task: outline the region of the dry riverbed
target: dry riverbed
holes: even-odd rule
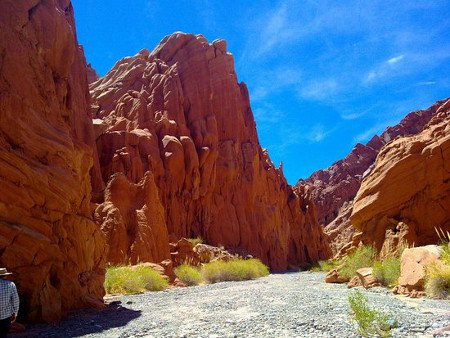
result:
[[[347,296],[350,291],[345,285],[329,284],[324,283],[324,273],[301,272],[299,273],[276,274],[253,281],[237,282],[225,282],[216,284],[185,288],[176,288],[161,292],[152,292],[138,295],[118,297],[112,300],[107,309],[101,312],[90,310],[75,312],[56,326],[37,325],[29,328],[26,336],[39,337],[237,337],[358,337],[355,328],[349,321]],[[432,337],[431,332],[439,328],[450,325],[450,302],[426,299],[411,299],[395,296],[385,289],[376,288],[362,292],[367,295],[370,304],[378,309],[389,312],[398,323],[398,327],[392,330],[394,337]],[[24,337],[23,333],[12,337]]]

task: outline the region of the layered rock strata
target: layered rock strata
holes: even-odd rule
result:
[[[232,54],[228,53],[225,40],[217,40],[210,44],[203,36],[180,33],[176,33],[163,39],[153,53],[144,50],[134,56],[120,60],[104,77],[91,84],[92,107],[103,182],[93,182],[94,187],[108,186],[105,200],[99,190],[96,194],[96,202],[100,203],[95,215],[110,240],[117,244],[110,251],[109,258],[117,257],[116,247],[122,251],[124,260],[136,261],[145,256],[152,260],[170,258],[169,251],[161,248],[159,257],[150,256],[152,242],[141,238],[152,238],[154,242],[168,246],[168,237],[173,241],[185,237],[201,237],[208,243],[260,258],[275,270],[286,270],[289,265],[303,265],[329,255],[329,250],[321,229],[317,224],[314,205],[303,191],[292,189],[287,183],[280,169],[275,168],[266,151],[260,147],[246,85],[237,81]],[[120,199],[129,200],[129,187],[146,185],[146,189],[133,189],[133,200],[139,200],[138,206],[122,205]],[[116,199],[109,193],[119,176],[121,188],[116,189]],[[117,230],[126,235],[116,236]],[[148,247],[139,247],[145,242]]]
[[[351,244],[355,230],[351,225],[349,218],[352,212],[354,199],[361,185],[363,178],[369,174],[372,169],[376,158],[381,148],[388,143],[398,137],[420,133],[424,127],[436,113],[437,109],[446,101],[444,100],[436,103],[427,109],[411,112],[395,126],[389,127],[380,135],[376,135],[365,145],[358,143],[346,158],[338,161],[326,169],[317,171],[305,180],[300,180],[296,186],[309,186],[313,188],[312,195],[317,208],[319,224],[323,226],[330,239],[330,244],[334,254],[343,253]]]
[[[77,43],[73,17],[73,10],[70,1],[42,0],[1,0],[0,5],[0,247],[0,265],[14,272],[21,300],[21,316],[31,320],[56,321],[69,309],[102,304],[105,242],[104,236],[92,219],[90,203],[91,197],[90,170],[96,157],[92,150],[94,142],[92,122],[88,115],[89,99],[85,61],[82,49]],[[92,176],[97,177],[100,173],[93,169]]]
[[[373,245],[382,255],[388,255],[396,250],[403,243],[416,246],[420,246],[439,242],[439,237],[436,230],[450,231],[450,99],[438,108],[436,114],[422,132],[416,135],[398,138],[388,144],[380,151],[372,171],[363,181],[360,190],[355,198],[351,218],[352,225],[361,232],[354,237],[354,245],[360,242]]]

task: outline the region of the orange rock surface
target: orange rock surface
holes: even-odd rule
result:
[[[308,186],[312,188],[312,196],[318,211],[318,222],[323,226],[330,240],[330,245],[334,255],[342,255],[352,243],[352,238],[356,230],[350,223],[350,217],[353,206],[353,201],[361,185],[362,179],[370,173],[378,153],[383,146],[398,137],[418,134],[436,113],[445,100],[437,102],[427,109],[411,112],[395,126],[386,128],[381,135],[375,135],[366,145],[357,144],[351,152],[343,159],[336,162],[328,168],[314,172],[308,179],[298,181],[297,186]]]
[[[92,150],[94,138],[91,120],[87,114],[89,103],[84,54],[76,40],[71,1],[41,0],[1,0],[0,5],[0,246],[0,265],[14,272],[21,300],[20,317],[32,320],[56,321],[69,309],[101,304],[103,293],[105,238],[92,219],[90,203],[91,195],[90,170],[95,160]],[[92,170],[93,177],[100,173]]]
[[[361,232],[354,241],[372,245],[383,255],[387,255],[397,249],[403,242],[417,246],[437,243],[439,239],[434,228],[439,228],[445,231],[450,231],[450,99],[439,107],[436,114],[422,132],[413,136],[398,138],[387,145],[380,151],[373,170],[363,181],[360,189],[354,201],[351,223]]]
[[[161,245],[168,245],[167,236],[175,241],[183,237],[201,236],[207,243],[259,257],[274,270],[286,270],[289,265],[301,265],[329,256],[329,250],[321,229],[316,222],[315,207],[302,191],[292,189],[287,183],[280,169],[275,168],[266,151],[260,147],[246,85],[237,81],[233,57],[227,50],[225,40],[216,40],[211,44],[201,35],[176,33],[163,39],[152,53],[144,50],[134,56],[120,60],[104,77],[91,84],[92,108],[96,138],[102,173],[102,183],[93,178],[96,202],[101,203],[96,211],[97,219],[110,240],[123,252],[123,261],[134,260],[143,257],[150,257],[152,242],[137,246],[134,234],[153,239]],[[122,190],[125,200],[129,199],[131,185],[143,186],[143,179],[148,187],[140,192],[133,187],[133,199],[140,199],[138,206],[121,206]],[[137,213],[146,207],[146,221],[140,222]],[[117,173],[121,173],[121,183],[111,187]],[[108,184],[104,200],[100,187]],[[144,201],[146,193],[154,197]],[[110,192],[116,187],[116,198]],[[116,234],[127,230],[127,236]],[[108,256],[118,258],[116,251]],[[124,224],[125,214],[129,219]]]

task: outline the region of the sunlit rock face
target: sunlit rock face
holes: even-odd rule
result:
[[[441,229],[445,232],[450,230],[450,100],[441,105],[432,119],[422,132],[412,136],[398,138],[383,147],[378,156],[372,171],[363,181],[360,189],[355,197],[351,221],[355,228],[361,232],[355,238],[354,244],[361,242],[373,245],[383,256],[395,252],[402,243],[418,246],[439,243],[439,238],[436,229]]]
[[[71,1],[41,0],[1,0],[0,5],[0,224],[0,265],[14,272],[21,300],[21,316],[31,320],[57,321],[67,310],[101,304],[103,293],[105,242],[104,236],[92,219],[90,202],[91,196],[90,171],[97,159],[94,150],[94,137],[91,119],[88,115],[89,97],[84,54],[76,39]],[[92,168],[92,177],[100,177],[100,172]]]
[[[387,128],[380,136],[376,135],[365,145],[357,144],[347,157],[336,162],[328,168],[314,172],[308,179],[298,181],[297,186],[311,186],[313,200],[317,207],[318,221],[324,228],[329,237],[333,254],[343,254],[351,244],[353,236],[356,230],[351,226],[350,217],[353,207],[353,201],[361,185],[363,178],[369,174],[373,168],[374,163],[381,148],[388,143],[398,137],[417,134],[421,132],[425,126],[436,113],[445,100],[437,102],[427,109],[411,112],[395,126]]]
[[[287,183],[280,169],[275,168],[266,151],[262,149],[259,143],[246,85],[237,81],[233,57],[227,50],[225,40],[219,40],[209,43],[203,36],[181,33],[175,33],[163,39],[152,53],[144,50],[134,56],[120,60],[104,77],[91,84],[92,111],[102,176],[101,182],[93,181],[94,187],[107,186],[106,193],[96,190],[96,202],[100,203],[96,211],[96,218],[112,243],[108,258],[114,262],[146,260],[159,261],[169,257],[168,242],[179,238],[200,236],[208,243],[260,258],[275,270],[285,270],[291,265],[298,266],[329,256],[329,250],[321,229],[317,224],[314,206],[305,189],[292,189]]]

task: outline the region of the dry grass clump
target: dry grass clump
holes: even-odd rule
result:
[[[342,266],[339,271],[340,275],[349,279],[356,275],[356,271],[361,268],[366,267],[372,267],[375,257],[375,251],[373,247],[369,246],[362,246],[357,248],[357,250],[345,257],[342,261]]]
[[[426,294],[430,297],[437,298],[446,299],[450,297],[450,265],[438,264],[433,264],[427,267],[427,272],[425,286],[425,290]]]
[[[185,285],[190,286],[196,285],[200,284],[203,280],[202,275],[200,271],[197,267],[185,264],[182,264],[174,269],[175,274],[180,281],[182,281]]]
[[[441,245],[441,262],[428,266],[426,275],[425,290],[427,296],[435,298],[447,299],[450,298],[450,247],[449,243],[445,243]]]
[[[159,273],[150,267],[142,266],[112,266],[107,268],[104,285],[107,293],[112,294],[134,294],[149,291],[160,291],[166,289],[169,284],[167,280],[162,277]]]
[[[204,279],[209,283],[214,283],[224,281],[236,281],[249,280],[269,275],[269,269],[259,259],[250,259],[246,260],[242,259],[235,259],[237,260],[223,261],[218,260],[203,265],[201,271]]]
[[[316,272],[323,271],[327,272],[332,270],[338,267],[343,262],[340,260],[333,260],[329,259],[331,260],[323,260],[319,261],[312,266],[309,270],[309,271]]]
[[[442,248],[441,255],[441,259],[445,265],[450,265],[450,243],[445,243],[441,245],[441,250]]]
[[[397,285],[400,274],[400,268],[401,264],[400,262],[400,258],[396,257],[386,258],[386,259],[382,261],[375,261],[373,265],[373,274],[377,280],[381,282],[385,286],[393,287],[393,286]]]
[[[203,243],[203,239],[201,237],[198,237],[194,238],[187,238],[187,242],[188,241],[194,246],[198,244],[202,244]]]

